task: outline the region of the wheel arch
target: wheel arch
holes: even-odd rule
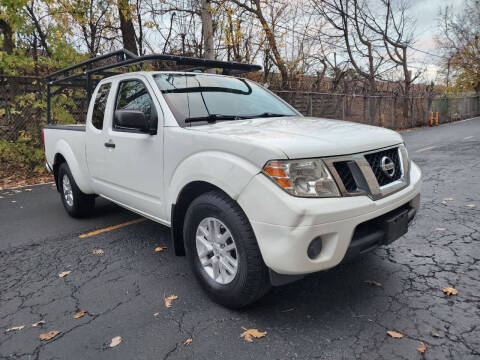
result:
[[[189,206],[192,202],[195,199],[199,196],[210,191],[220,191],[231,198],[230,195],[219,187],[211,183],[204,181],[192,181],[184,186],[178,195],[176,201],[171,208],[171,232],[176,256],[185,256],[185,251],[183,235],[183,228],[185,215]]]

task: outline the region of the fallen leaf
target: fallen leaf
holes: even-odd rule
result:
[[[6,329],[5,333],[9,333],[7,332],[22,330],[25,326],[26,325],[21,325],[19,326],[15,326],[11,328]]]
[[[31,326],[33,327],[37,327],[42,325],[46,323],[45,322],[44,320],[41,320],[37,322],[32,324]]]
[[[185,339],[184,346],[188,346],[191,342],[192,344],[193,339],[192,338],[188,338],[186,341]]]
[[[40,334],[40,340],[45,341],[47,341],[53,338],[59,334],[61,332],[54,330],[43,334]]]
[[[440,336],[441,335],[437,333],[432,331],[431,334],[433,337],[439,338]]]
[[[443,290],[443,292],[449,296],[452,295],[457,295],[458,293],[458,292],[455,288],[451,287],[444,287]]]
[[[450,197],[446,198],[444,198],[443,201],[453,201],[454,199]]]
[[[417,347],[417,351],[418,351],[422,354],[424,354],[426,350],[426,345],[422,342],[421,341],[421,345],[418,349]]]
[[[387,334],[394,338],[403,338],[404,336],[403,334],[396,331],[389,330],[391,331],[387,331]]]
[[[447,229],[445,228],[437,228],[434,230],[439,231],[444,231]]]
[[[244,330],[246,330],[239,336],[242,337],[248,342],[253,342],[253,341],[252,337],[257,338],[261,338],[265,336],[266,336],[267,332],[262,332],[257,329],[247,329],[243,327],[241,328]]]
[[[70,271],[64,271],[58,274],[60,275],[57,275],[61,278],[65,277],[66,276],[72,272]]]
[[[31,192],[33,190],[30,188],[24,190],[27,192]]]
[[[122,342],[122,338],[121,336],[117,336],[112,338],[109,346],[112,348],[117,346],[118,345]]]
[[[87,312],[83,310],[81,311],[80,311],[75,314],[74,314],[73,318],[76,319],[83,317],[86,313]]]
[[[170,295],[169,297],[165,298],[165,305],[168,309],[169,308],[172,306],[172,301],[178,299],[178,296],[174,295]]]
[[[157,312],[152,315],[155,317],[157,317],[159,314],[159,312]]]
[[[467,204],[466,206],[470,208],[474,208],[477,206],[474,204]]]
[[[93,254],[98,255],[104,254],[104,250],[100,249],[94,249],[92,252]]]
[[[364,282],[370,285],[377,286],[377,287],[381,287],[383,285],[379,282],[374,280],[365,280]]]
[[[156,247],[154,251],[156,252],[160,252],[166,249],[166,247]]]

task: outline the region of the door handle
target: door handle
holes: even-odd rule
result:
[[[112,142],[107,142],[103,145],[105,145],[105,147],[111,148],[115,148],[115,144]]]

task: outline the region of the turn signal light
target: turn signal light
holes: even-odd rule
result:
[[[268,175],[283,188],[286,189],[291,189],[292,187],[288,177],[285,171],[285,170],[284,166],[277,161],[271,161],[264,167],[263,171]]]

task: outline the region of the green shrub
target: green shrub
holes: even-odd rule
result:
[[[22,164],[31,172],[38,172],[42,173],[46,171],[44,166],[45,160],[43,146],[36,141],[32,141],[32,137],[27,136],[23,130],[15,142],[8,141],[4,139],[0,139],[0,160],[10,163]]]

